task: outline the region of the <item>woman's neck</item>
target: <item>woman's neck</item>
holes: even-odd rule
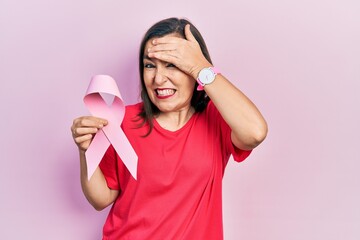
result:
[[[161,112],[156,118],[157,121],[161,127],[165,129],[170,131],[174,131],[178,130],[184,126],[189,120],[191,118],[195,111],[193,107],[189,107],[189,108],[174,112]]]

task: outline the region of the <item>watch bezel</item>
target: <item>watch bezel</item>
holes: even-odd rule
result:
[[[209,84],[213,82],[215,80],[216,74],[211,68],[206,68],[202,69],[199,73],[199,75],[198,80],[205,85],[205,84]]]

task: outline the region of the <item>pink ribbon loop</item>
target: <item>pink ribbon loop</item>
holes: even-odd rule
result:
[[[91,80],[84,99],[85,104],[92,115],[98,117],[106,119],[108,123],[102,130],[97,132],[85,154],[87,163],[88,179],[89,180],[95,171],[110,144],[112,144],[115,150],[120,157],[132,176],[136,179],[137,173],[137,167],[138,157],[120,126],[123,120],[125,113],[125,106],[120,94],[118,87],[115,81],[112,77],[105,75],[96,75]],[[114,100],[109,107],[100,94],[100,92],[114,96]]]

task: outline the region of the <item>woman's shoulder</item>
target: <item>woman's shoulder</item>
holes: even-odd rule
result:
[[[122,122],[122,126],[125,132],[128,136],[134,136],[135,132],[136,132],[136,136],[141,136],[146,135],[147,128],[145,128],[143,119],[140,115],[143,109],[143,104],[144,103],[140,102],[139,103],[128,105],[125,108],[125,116]]]
[[[207,114],[205,115],[217,115],[218,113],[218,111],[216,107],[212,101],[211,99],[207,104],[205,110],[203,111]]]
[[[128,104],[125,108],[126,112],[126,114],[132,115],[130,116],[137,115],[142,111],[143,106],[143,102],[140,102],[135,104],[129,105]]]
[[[142,110],[143,106],[143,104],[144,103],[140,102],[135,104],[125,106],[125,115],[123,121],[123,123],[126,122],[132,125],[135,122],[137,122],[142,119],[141,118],[139,115]]]

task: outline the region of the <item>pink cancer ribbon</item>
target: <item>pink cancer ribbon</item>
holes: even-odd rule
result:
[[[120,94],[118,87],[115,81],[112,77],[105,75],[96,75],[91,80],[84,99],[85,104],[92,115],[98,117],[106,119],[109,123],[97,132],[85,154],[87,163],[88,179],[89,180],[95,171],[109,146],[112,144],[115,150],[120,157],[132,176],[136,179],[137,173],[137,167],[138,157],[120,126],[123,120],[125,113],[125,106]],[[100,94],[100,92],[114,96],[114,100],[109,107]]]

